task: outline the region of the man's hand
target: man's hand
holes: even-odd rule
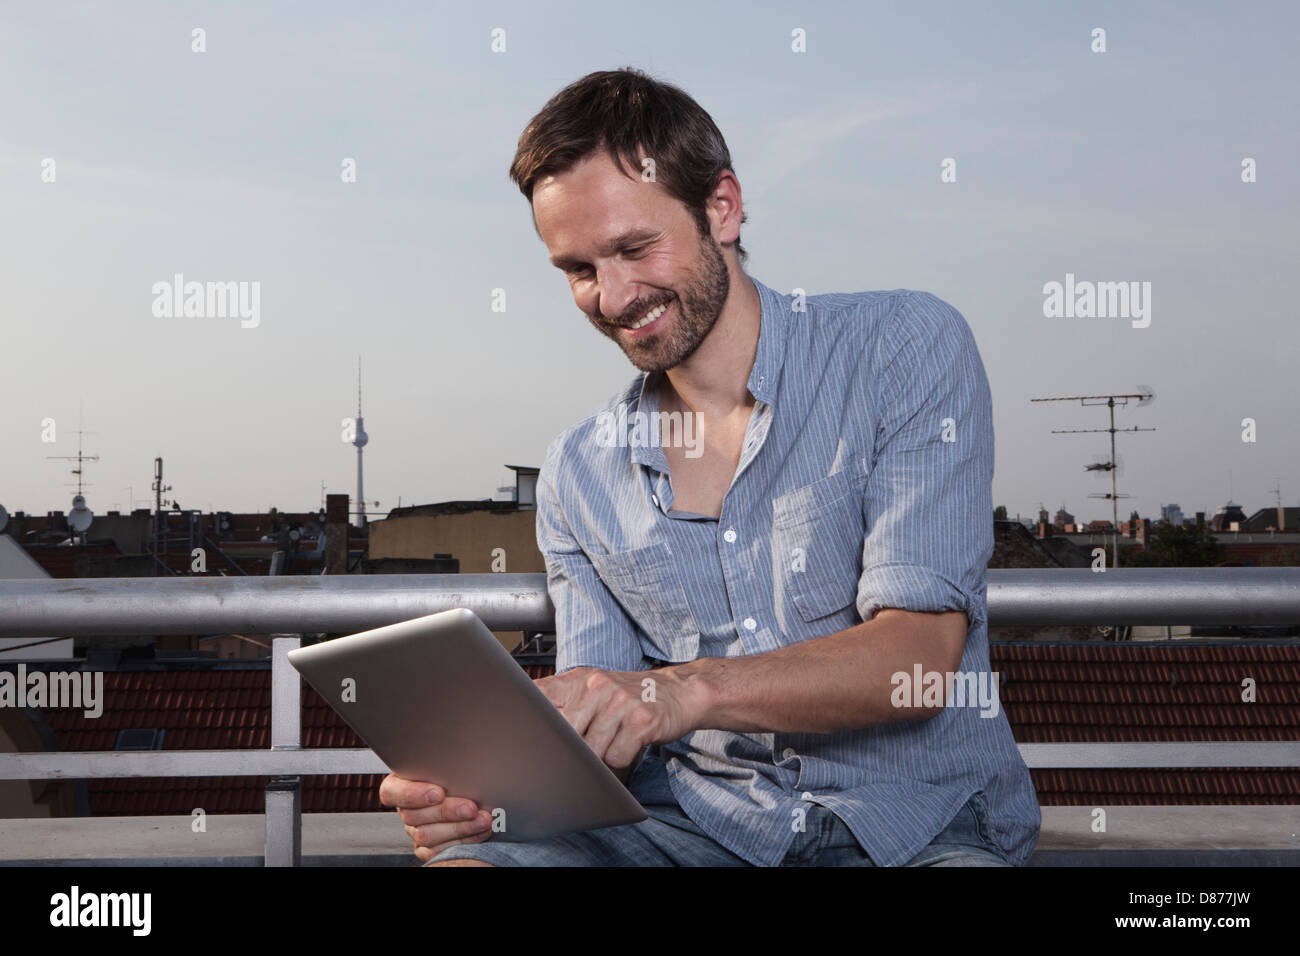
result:
[[[646,745],[671,742],[698,728],[696,716],[702,712],[699,692],[677,667],[648,671],[623,672],[580,667],[555,676],[534,681],[608,767],[623,776]],[[388,774],[380,785],[380,802],[384,806],[397,808],[418,858],[425,863],[446,848],[457,844],[483,842],[491,836],[491,813],[467,798],[449,797],[441,786]]]
[[[382,805],[396,808],[415,847],[414,854],[423,862],[427,862],[444,849],[457,844],[483,842],[491,836],[492,817],[489,810],[479,808],[473,800],[447,796],[443,788],[426,782],[414,781],[390,774],[381,782],[380,799]]]
[[[534,681],[596,754],[615,772],[628,769],[645,745],[671,742],[698,728],[697,719],[703,712],[698,690],[673,666],[651,671],[608,671],[591,668],[578,668]]]

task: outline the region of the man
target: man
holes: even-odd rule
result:
[[[743,273],[741,192],[723,137],[707,114],[686,93],[632,70],[591,73],[554,96],[523,132],[510,173],[532,206],[536,230],[590,322],[619,345],[641,374],[600,412],[559,435],[549,447],[537,484],[537,533],[556,610],[557,674],[537,683],[646,808],[648,821],[526,844],[492,843],[490,811],[430,783],[386,778],[380,800],[399,809],[420,858],[436,865],[704,864],[1015,865],[1029,857],[1040,823],[1036,794],[995,695],[988,662],[985,571],[992,549],[993,440],[989,386],[971,333],[961,314],[931,294],[904,290],[812,296],[780,294]]]

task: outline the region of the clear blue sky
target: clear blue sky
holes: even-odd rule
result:
[[[335,492],[354,490],[354,451],[340,440],[340,419],[355,412],[355,357],[364,355],[368,499],[392,505],[490,496],[511,478],[503,463],[538,464],[551,437],[588,414],[636,374],[624,355],[579,314],[506,172],[523,125],[557,89],[592,70],[632,65],[686,88],[713,116],[728,139],[745,200],[750,273],[775,289],[817,292],[916,287],[954,304],[972,325],[993,387],[997,456],[994,501],[1022,514],[1063,504],[1083,520],[1110,516],[1083,466],[1107,450],[1105,436],[1050,435],[1051,429],[1104,427],[1103,410],[1029,404],[1031,397],[1155,388],[1156,403],[1119,419],[1158,431],[1120,437],[1128,509],[1155,517],[1162,501],[1211,512],[1230,495],[1247,508],[1300,502],[1296,240],[1300,15],[1293,3],[668,3],[205,3],[83,2],[0,7],[0,271],[5,289],[0,384],[0,505],[35,512],[70,506],[66,463],[45,456],[74,454],[79,402],[84,402],[89,504],[97,513],[145,501],[156,454],[183,507],[315,509],[323,480]],[[155,318],[152,285],[178,272],[192,279],[261,282],[261,325],[244,330],[236,318]],[[1069,273],[1082,280],[1151,282],[1151,326],[1139,330],[1124,318],[1044,318],[1042,286]],[[956,158],[958,182],[940,183],[940,161]],[[1258,182],[1241,183],[1242,158],[1257,159]],[[491,290],[507,289],[507,312],[490,311]],[[41,443],[43,419],[56,419],[58,443]],[[357,160],[357,183],[340,181],[343,158]],[[207,53],[191,52],[193,28],[206,30]],[[793,29],[806,30],[807,53],[791,52]],[[1257,420],[1257,442],[1240,440],[1245,417]],[[1096,27],[1106,30],[1107,53],[1090,51]],[[492,29],[505,29],[506,52],[492,53]],[[55,160],[56,182],[41,182],[44,159]]]

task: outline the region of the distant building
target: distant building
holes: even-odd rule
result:
[[[509,500],[455,500],[391,509],[384,519],[369,523],[369,561],[390,562],[400,559],[448,562],[447,572],[457,568],[460,573],[546,573],[545,561],[536,543],[536,481],[540,470],[534,467],[506,465],[515,472],[516,483]],[[523,631],[495,632],[507,649],[513,649],[524,639]],[[428,573],[442,573],[431,568]]]
[[[1241,530],[1255,532],[1281,531],[1292,532],[1300,531],[1300,507],[1271,507],[1258,510],[1241,524]]]
[[[1218,508],[1215,515],[1210,519],[1209,524],[1212,530],[1217,532],[1242,530],[1247,518],[1240,505],[1230,501]]]

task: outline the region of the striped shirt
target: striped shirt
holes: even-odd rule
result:
[[[699,730],[658,748],[679,806],[710,837],[751,864],[779,865],[793,839],[800,811],[821,804],[841,818],[876,865],[902,865],[920,852],[978,790],[988,798],[993,836],[1014,864],[1026,861],[1037,838],[1041,815],[1033,785],[1001,707],[978,704],[974,677],[997,690],[988,659],[986,568],[993,551],[992,481],[994,454],[990,389],[973,336],[960,312],[930,293],[902,290],[793,297],[753,280],[761,301],[761,330],[747,386],[755,401],[737,470],[716,518],[672,510],[673,491],[661,433],[656,437],[658,373],[643,373],[595,414],[557,436],[548,448],[537,483],[537,536],[556,613],[557,673],[579,666],[629,671],[711,657],[754,655],[856,626],[883,607],[915,611],[966,611],[969,625],[961,662],[967,706],[942,706],[934,717],[824,734]],[[937,685],[916,670],[912,686],[899,679],[894,693],[918,695]]]

